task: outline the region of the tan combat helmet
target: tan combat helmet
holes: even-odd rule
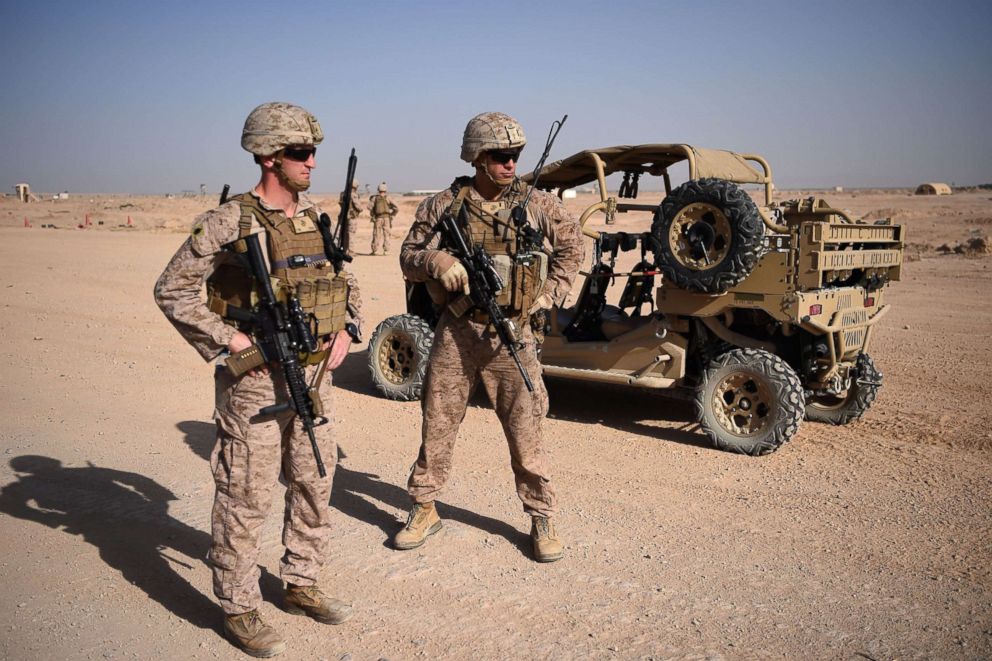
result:
[[[353,180],[352,185],[352,189],[357,190],[359,187],[359,183],[357,180]]]
[[[322,142],[324,135],[316,118],[302,107],[282,102],[272,102],[259,105],[247,117],[242,134],[241,145],[247,151],[258,156],[268,156],[292,145],[317,145]]]
[[[381,182],[378,186],[378,189],[377,189],[379,193],[386,193],[387,191],[387,186],[385,182]]]
[[[505,150],[521,148],[526,144],[526,138],[522,126],[513,118],[503,113],[495,112],[486,112],[473,117],[468,123],[464,132],[461,150],[461,159],[472,164],[483,152],[494,150]]]

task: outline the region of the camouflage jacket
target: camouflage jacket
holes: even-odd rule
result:
[[[222,246],[236,239],[239,235],[240,203],[232,201],[196,217],[191,234],[175,254],[155,284],[153,297],[168,319],[205,360],[211,360],[224,351],[237,330],[208,308],[203,295],[204,281],[225,256]],[[349,272],[348,321],[361,330],[361,300],[357,280]],[[304,216],[306,210],[316,206],[305,193],[300,193],[296,217]],[[256,220],[252,231],[264,234],[264,230]],[[262,208],[271,209],[264,202],[260,201]]]
[[[546,248],[549,243],[553,256],[550,260],[546,288],[556,306],[561,306],[568,295],[584,258],[584,246],[580,227],[576,217],[567,211],[562,203],[555,195],[539,190],[534,190],[527,207],[529,221],[544,233]],[[454,257],[439,248],[441,240],[440,230],[437,226],[442,215],[454,199],[454,192],[449,188],[426,199],[418,206],[413,224],[401,247],[400,264],[404,276],[413,283],[436,279],[454,263]],[[482,203],[482,196],[471,186],[468,197]]]

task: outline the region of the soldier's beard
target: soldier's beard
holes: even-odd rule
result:
[[[296,192],[302,192],[308,190],[311,184],[309,178],[305,179],[301,178],[292,178],[285,172],[281,158],[277,163],[275,170],[280,181],[288,188]]]

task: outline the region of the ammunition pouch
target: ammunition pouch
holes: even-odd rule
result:
[[[344,329],[347,321],[347,304],[349,289],[346,275],[342,272],[331,278],[321,277],[301,281],[295,284],[273,278],[273,289],[280,300],[284,301],[290,296],[295,295],[305,313],[312,316],[315,325],[312,330],[315,337],[327,336]],[[225,322],[247,333],[251,333],[250,325],[245,322],[243,313],[235,316],[232,307],[244,311],[251,310],[257,302],[257,296],[252,285],[252,280],[245,270],[235,265],[221,265],[207,281],[207,303],[210,310],[223,318]]]
[[[332,278],[320,277],[301,281],[295,284],[283,282],[278,290],[283,297],[295,294],[304,312],[313,316],[316,323],[314,334],[317,338],[333,334],[344,329],[347,319],[347,305],[349,286],[343,271]]]
[[[515,258],[505,255],[494,255],[493,260],[497,270],[506,285],[497,295],[497,304],[504,308],[508,317],[520,319],[529,313],[530,309],[543,291],[548,276],[548,256],[541,251]]]

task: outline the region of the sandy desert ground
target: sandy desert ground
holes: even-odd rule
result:
[[[270,516],[261,557],[267,618],[289,636],[288,658],[341,659],[733,659],[772,658],[877,659],[972,659],[992,657],[992,516],[989,505],[992,482],[992,304],[992,257],[938,252],[987,232],[992,224],[992,192],[976,191],[929,199],[894,190],[824,194],[835,206],[907,224],[911,246],[903,280],[890,288],[893,309],[874,334],[872,352],[886,382],[866,418],[842,429],[808,422],[788,445],[766,458],[742,457],[710,449],[681,401],[644,392],[552,381],[546,437],[555,459],[566,558],[547,566],[529,559],[528,523],[514,494],[506,447],[493,413],[482,400],[470,408],[460,435],[455,473],[439,507],[447,527],[420,550],[397,553],[387,543],[409,507],[403,487],[419,443],[420,405],[387,401],[374,393],[361,344],[334,375],[340,460],[333,493],[334,539],[324,585],[356,606],[355,618],[341,627],[324,626],[279,610],[280,506]],[[211,370],[166,322],[151,299],[153,283],[197,214],[215,200],[116,196],[74,196],[30,204],[0,200],[1,459],[0,464],[0,657],[7,659],[245,658],[222,638],[205,559],[212,488],[207,462],[213,439]],[[359,254],[354,264],[365,298],[366,339],[378,322],[404,307],[397,259]],[[394,250],[409,224],[417,199],[396,198],[401,205]],[[359,251],[366,254],[370,231],[366,216],[359,232]]]

